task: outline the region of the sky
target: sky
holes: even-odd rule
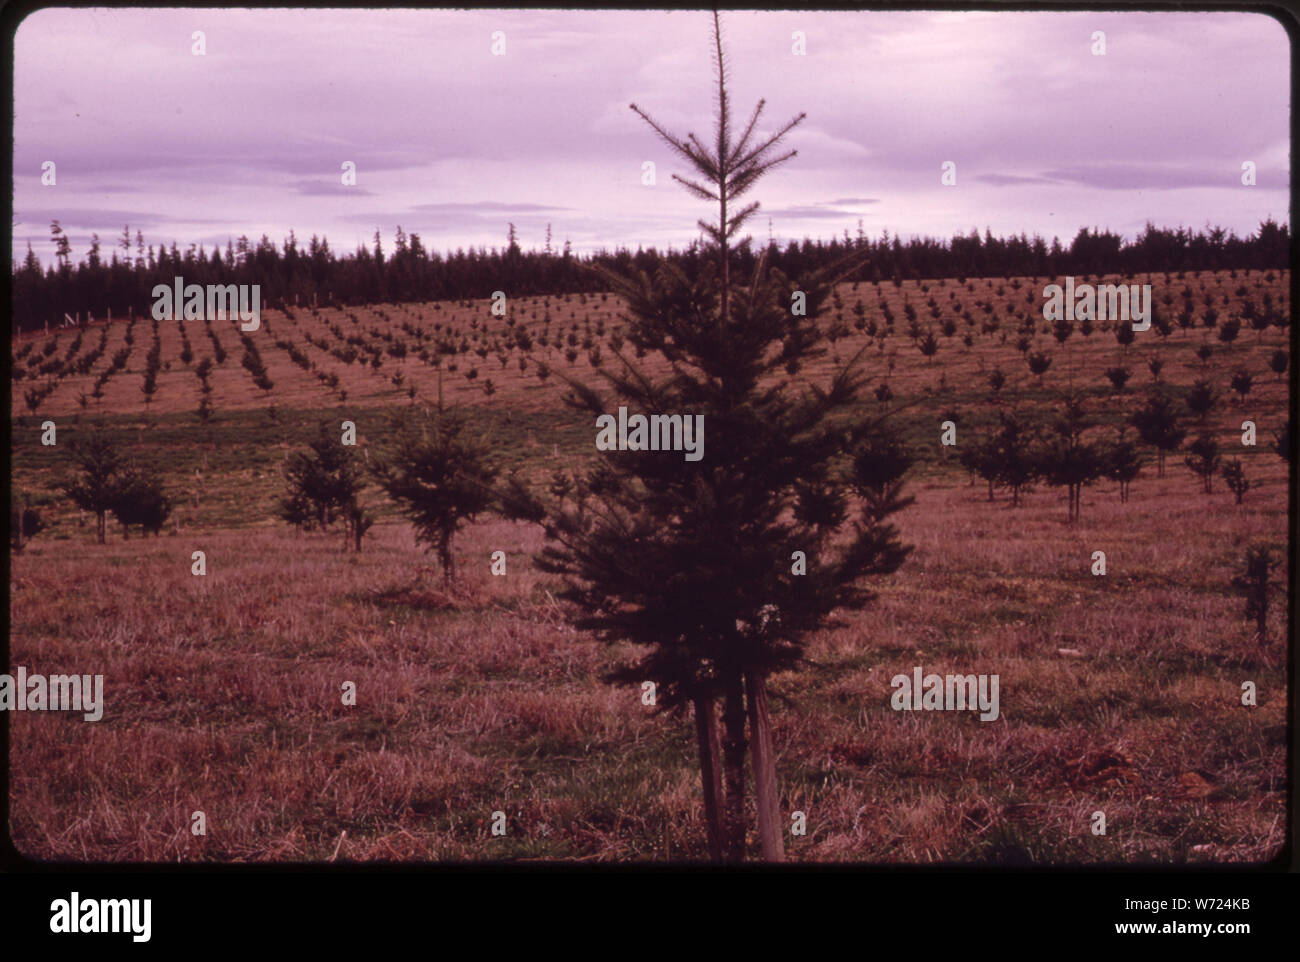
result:
[[[511,221],[524,248],[541,248],[550,223],[555,247],[683,246],[698,236],[697,220],[715,213],[670,179],[691,172],[628,106],[633,101],[674,133],[712,134],[714,97],[711,15],[699,11],[105,9],[40,9],[22,21],[14,38],[14,258],[24,257],[29,242],[45,264],[51,260],[50,221],[59,219],[80,261],[97,231],[107,257],[126,223],[149,243],[222,245],[230,238],[325,235],[337,252],[350,252],[380,229],[387,252],[398,224],[433,250],[503,245]],[[1279,22],[1254,13],[737,11],[722,14],[733,111],[741,121],[766,97],[761,129],[771,132],[802,111],[808,115],[785,141],[799,155],[761,180],[749,196],[763,206],[748,228],[758,240],[842,236],[844,231],[946,237],[972,230],[1059,236],[1066,245],[1084,225],[1134,237],[1148,220],[1162,227],[1221,225],[1245,237],[1268,217],[1289,224],[1289,45]],[[955,185],[941,183],[944,162],[955,163]],[[1255,164],[1255,186],[1241,184],[1246,161]],[[343,185],[343,163],[356,166],[355,185]],[[55,162],[53,186],[41,183],[46,161]],[[655,184],[643,184],[644,162],[655,163]],[[194,31],[202,31],[204,54],[195,55]],[[504,35],[504,54],[492,52],[496,32]]]

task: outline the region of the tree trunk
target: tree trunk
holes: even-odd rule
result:
[[[106,544],[106,512],[100,510],[97,514],[97,538],[100,545]]]
[[[764,860],[774,862],[784,860],[784,851],[770,719],[767,702],[765,678],[746,671],[746,693],[751,735],[751,747],[758,815],[759,832]]]
[[[743,862],[745,855],[745,800],[744,765],[747,743],[745,730],[746,716],[744,705],[743,683],[739,670],[732,670],[726,682],[723,720],[726,731],[724,743],[726,826],[727,832],[727,861],[734,863]]]
[[[453,567],[454,563],[450,546],[451,535],[445,532],[440,536],[439,549],[439,554],[444,573],[444,584],[449,587],[454,579],[454,574]]]
[[[721,740],[713,698],[698,694],[693,700],[698,750],[699,754],[710,858],[715,862],[722,862],[724,853],[723,846],[724,835],[721,815],[724,799],[720,766]]]

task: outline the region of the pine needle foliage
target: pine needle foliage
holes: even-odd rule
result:
[[[874,597],[864,581],[896,571],[909,553],[888,517],[906,505],[900,486],[908,460],[876,420],[862,420],[865,347],[818,384],[800,374],[826,353],[822,318],[835,282],[863,265],[857,256],[796,281],[758,260],[751,276],[735,278],[730,255],[759,204],[740,202],[766,173],[796,156],[780,146],[804,114],[761,137],[762,100],[735,135],[720,21],[714,13],[715,126],[710,145],[694,135],[674,136],[636,105],[631,108],[694,170],[694,178],[675,177],[693,196],[716,204],[717,220],[699,222],[710,242],[697,271],[665,262],[655,274],[600,272],[626,306],[626,347],[607,359],[600,388],[565,378],[570,406],[596,418],[625,406],[631,414],[704,416],[704,458],[688,462],[681,451],[606,451],[590,473],[558,481],[546,507],[515,491],[515,513],[542,519],[549,539],[539,565],[563,577],[577,625],[610,642],[630,641],[642,646],[640,660],[611,676],[624,683],[655,682],[661,710],[694,709],[711,856],[736,861],[746,856],[744,758],[751,746],[763,858],[777,860],[784,854],[765,684],[771,674],[799,667],[808,635],[835,623],[835,612],[862,608]],[[668,373],[654,376],[636,361],[647,354],[667,359]],[[724,737],[714,707],[721,700]]]

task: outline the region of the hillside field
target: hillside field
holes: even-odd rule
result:
[[[629,645],[606,646],[570,627],[553,582],[535,568],[542,529],[485,515],[455,540],[459,584],[450,592],[402,516],[372,485],[367,496],[379,519],[358,555],[344,550],[342,531],[299,533],[275,517],[285,455],[351,419],[361,449],[383,449],[390,414],[442,402],[465,412],[501,466],[543,486],[554,471],[595,463],[594,424],[564,405],[561,374],[591,383],[629,347],[614,296],[509,297],[506,317],[494,316],[490,300],[263,309],[261,329],[249,334],[272,386],[256,387],[235,322],[158,322],[159,376],[148,404],[141,389],[155,328],[144,304],[128,319],[21,337],[11,344],[12,488],[51,525],[10,558],[10,667],[104,675],[106,708],[99,723],[66,712],[10,714],[10,838],[28,858],[83,861],[694,860],[707,858],[693,725],[642,704],[639,690],[607,684],[602,675],[635,656]],[[1292,370],[1271,367],[1278,350],[1291,360],[1289,272],[1188,272],[1086,281],[1149,284],[1167,335],[1153,327],[1120,344],[1116,322],[1077,323],[1062,344],[1043,317],[1043,286],[1063,278],[979,278],[842,284],[822,323],[836,334],[826,356],[796,377],[824,384],[834,363],[866,347],[863,414],[889,411],[916,459],[897,526],[914,551],[869,608],[811,639],[806,667],[771,679],[781,811],[806,814],[807,835],[786,837],[791,861],[994,864],[1263,862],[1279,853],[1286,832],[1288,599],[1279,590],[1262,645],[1232,584],[1250,544],[1267,543],[1282,560],[1274,580],[1287,585],[1289,466],[1272,448],[1289,417]],[[1175,397],[1190,442],[1200,425],[1182,401],[1197,380],[1210,382],[1218,398],[1203,425],[1251,482],[1240,505],[1219,477],[1208,495],[1176,452],[1158,479],[1153,448],[1126,504],[1108,479],[1083,489],[1080,521],[1068,523],[1065,491],[1038,484],[1017,508],[958,464],[959,451],[1012,409],[1046,425],[1069,395],[1082,396],[1093,437],[1111,439],[1156,382]],[[175,509],[161,537],[95,540],[95,528],[58,489],[75,468],[68,447],[97,423],[133,461],[161,472]],[[892,710],[890,678],[921,665],[926,673],[991,673],[1001,678],[1001,717]],[[210,412],[201,418],[199,363],[212,357]],[[191,575],[193,551],[206,552],[207,576]],[[507,835],[490,834],[493,811],[506,812]],[[506,552],[506,576],[489,572],[492,552]],[[339,703],[345,681],[357,683],[356,707]],[[945,420],[956,422],[956,446],[939,444]],[[207,835],[190,834],[193,812],[205,812]],[[1106,552],[1106,575],[1092,574],[1094,551]],[[45,421],[56,423],[57,444],[41,444]],[[1257,705],[1241,704],[1245,681],[1256,685]],[[1245,420],[1254,422],[1258,444],[1242,445]],[[1121,389],[1105,373],[1119,366],[1130,373]],[[1033,354],[1051,359],[1041,376],[1029,370]]]

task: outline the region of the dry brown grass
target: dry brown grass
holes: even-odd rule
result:
[[[11,714],[10,834],[31,858],[85,861],[313,861],[554,859],[649,860],[704,858],[704,831],[691,725],[641,706],[639,691],[604,684],[602,673],[636,655],[628,646],[605,647],[568,627],[533,559],[543,544],[538,529],[488,519],[467,530],[455,545],[464,583],[448,594],[406,525],[391,517],[374,529],[361,556],[341,553],[339,536],[297,535],[269,521],[265,498],[279,485],[270,468],[229,468],[220,448],[177,420],[160,454],[185,478],[199,449],[214,458],[204,503],[173,536],[98,545],[67,509],[49,511],[62,524],[11,560],[11,664],[36,672],[103,673],[107,709],[97,724],[60,712]],[[772,679],[782,809],[807,813],[808,836],[787,839],[794,861],[1034,863],[1252,862],[1271,858],[1284,842],[1286,775],[1285,603],[1278,602],[1266,647],[1256,646],[1229,583],[1249,542],[1286,543],[1287,465],[1264,449],[1243,452],[1253,486],[1240,507],[1219,483],[1209,497],[1176,458],[1162,481],[1147,467],[1125,506],[1109,481],[1084,490],[1081,522],[1066,525],[1064,493],[1040,488],[1017,510],[931,451],[911,487],[918,500],[899,520],[914,553],[900,572],[882,582],[875,606],[809,641],[807,669]],[[1037,403],[1018,353],[985,337],[969,355],[947,340],[933,366],[908,345],[900,312],[894,393],[917,401],[936,443],[939,410],[988,404],[978,365],[1002,364],[1027,404]],[[927,672],[998,673],[1002,718],[986,724],[965,713],[891,711],[889,679],[918,665]],[[1280,335],[1249,331],[1209,371],[1221,391],[1234,365],[1250,356],[1257,387],[1244,406],[1225,398],[1213,425],[1227,439],[1247,415],[1259,421],[1262,446],[1285,412],[1287,389],[1261,367]],[[448,378],[446,393],[497,413],[558,415],[558,388],[518,375],[513,359],[493,399],[462,378]],[[260,342],[282,412],[308,426],[330,394],[265,341]],[[1164,380],[1186,385],[1199,374],[1195,335],[1134,346],[1134,384],[1147,382],[1143,350],[1168,356]],[[217,407],[251,412],[236,427],[256,425],[258,400],[229,332],[230,361],[213,377]],[[165,373],[154,417],[197,406],[197,379],[177,369],[175,325],[163,324]],[[103,405],[117,428],[136,433],[142,412],[136,372],[115,377]],[[378,374],[349,369],[349,410],[398,401],[388,361]],[[1095,386],[1120,351],[1109,333],[1068,349],[1079,378]],[[38,489],[58,473],[39,447],[18,439],[15,434],[15,480]],[[514,436],[527,463],[553,464],[549,436],[526,445],[531,426]],[[63,422],[75,409],[75,384],[63,383],[42,411]],[[134,364],[141,363],[150,335],[148,321],[137,324]],[[489,555],[507,551],[508,576],[490,576]],[[207,552],[208,576],[190,575],[190,552]],[[1108,575],[1090,575],[1092,550],[1107,552]],[[508,836],[489,835],[494,810],[507,812]],[[1257,684],[1259,706],[1240,705],[1240,684]],[[190,814],[206,812],[208,836],[190,835]],[[341,705],[340,684],[357,682],[357,707]],[[1112,415],[1137,403],[1131,393],[1107,398]],[[1105,812],[1107,835],[1091,834],[1092,812]],[[197,358],[207,354],[206,337],[191,331]],[[138,450],[161,443],[140,427]],[[294,328],[272,313],[274,337]],[[942,373],[955,394],[932,394]]]

